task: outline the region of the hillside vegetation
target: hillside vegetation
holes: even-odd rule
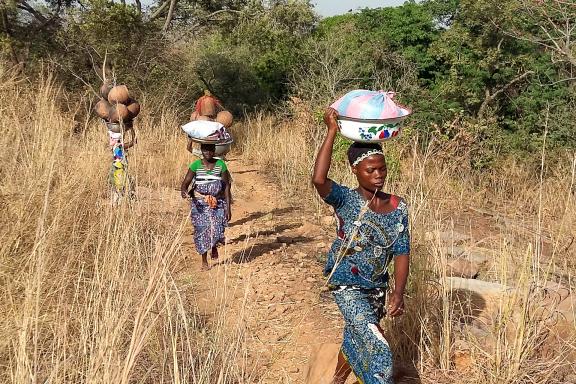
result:
[[[398,101],[414,109],[399,138],[385,145],[389,172],[386,189],[406,198],[410,206],[412,242],[412,272],[407,293],[407,316],[384,324],[398,358],[415,365],[423,383],[576,383],[576,327],[575,318],[576,226],[576,79],[576,6],[564,0],[432,0],[320,19],[308,1],[166,0],[145,5],[100,0],[31,2],[17,0],[0,4],[0,162],[0,382],[21,383],[262,383],[271,369],[259,359],[250,341],[260,335],[244,318],[244,309],[270,315],[249,298],[250,282],[236,283],[246,296],[207,315],[198,303],[211,293],[190,264],[190,225],[177,188],[190,157],[179,126],[189,118],[193,101],[208,88],[236,115],[234,158],[276,187],[242,184],[233,220],[251,226],[249,204],[252,194],[287,205],[283,226],[304,222],[319,233],[315,248],[297,241],[279,246],[275,226],[266,228],[273,249],[285,249],[281,260],[288,265],[296,254],[308,263],[281,266],[272,252],[258,255],[258,268],[291,273],[306,267],[319,280],[328,237],[333,231],[328,209],[316,196],[309,182],[315,153],[323,138],[322,109],[351,88],[394,89]],[[107,183],[110,162],[104,127],[91,113],[105,60],[117,82],[128,84],[143,107],[135,123],[139,143],[129,151],[130,173],[135,178],[137,198],[112,208]],[[481,305],[448,283],[457,247],[483,252],[474,281],[501,287],[493,302]],[[338,137],[331,177],[347,184],[354,183],[344,156],[349,141]],[[239,257],[258,249],[258,234],[237,234],[246,244]],[[273,353],[280,357],[292,346],[288,341]],[[245,262],[248,274],[259,275],[253,263]],[[307,296],[322,300],[320,285]],[[275,279],[261,277],[262,290]],[[323,325],[324,317],[305,319]],[[274,219],[273,212],[263,212],[263,218]],[[296,314],[312,313],[307,306]],[[283,383],[295,382],[286,374]]]
[[[67,89],[75,91],[68,103],[81,124],[94,97],[89,86],[95,87],[105,58],[119,81],[129,84],[157,104],[166,99],[180,111],[189,114],[192,101],[208,88],[238,114],[264,108],[277,112],[290,96],[295,96],[312,106],[315,113],[348,90],[358,88],[394,90],[399,101],[413,108],[415,112],[410,127],[422,134],[424,146],[432,139],[445,140],[464,135],[468,138],[467,149],[473,153],[470,165],[477,170],[493,165],[501,155],[539,152],[547,129],[547,147],[556,151],[574,147],[575,116],[574,71],[576,64],[576,9],[569,0],[507,0],[503,1],[443,0],[408,1],[402,7],[365,10],[320,20],[308,1],[188,0],[161,0],[146,6],[98,0],[70,1],[50,0],[45,7],[19,0],[1,6],[3,22],[0,26],[0,53],[9,64],[30,75],[39,73],[49,63]],[[86,108],[75,109],[79,99]]]

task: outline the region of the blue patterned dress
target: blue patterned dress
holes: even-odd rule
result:
[[[334,208],[337,224],[337,236],[329,252],[324,271],[336,302],[345,320],[343,336],[342,351],[357,378],[364,384],[392,384],[392,356],[389,346],[380,329],[379,324],[385,313],[384,301],[389,278],[387,268],[391,260],[398,255],[406,255],[410,253],[407,206],[404,200],[394,197],[398,202],[397,208],[389,213],[377,213],[369,209],[363,208],[365,202],[361,195],[356,191],[333,182],[331,192],[324,200]]]
[[[228,223],[226,217],[226,202],[224,196],[224,191],[227,183],[222,179],[223,173],[227,171],[227,167],[223,160],[218,160],[212,170],[207,170],[200,159],[189,165],[189,169],[195,172],[195,176],[193,188],[194,193],[191,203],[191,218],[194,228],[194,236],[195,246],[199,254],[204,254],[216,246],[225,244],[225,229]],[[215,196],[217,203],[215,207],[210,207],[205,198],[206,195]]]

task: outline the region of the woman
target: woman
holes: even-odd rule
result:
[[[132,179],[128,173],[128,169],[127,150],[136,144],[136,137],[133,125],[133,121],[129,121],[125,122],[123,128],[120,124],[105,122],[108,130],[109,141],[109,145],[112,152],[112,163],[109,172],[109,183],[112,189],[112,199],[113,203],[117,203],[126,193],[130,198],[134,198],[134,187]]]
[[[362,384],[392,383],[392,355],[379,323],[386,311],[384,306],[389,277],[387,271],[388,263],[394,259],[394,286],[389,296],[388,314],[393,317],[402,315],[404,311],[403,297],[409,270],[409,240],[407,204],[400,198],[382,191],[387,173],[385,158],[380,145],[355,143],[349,147],[348,156],[352,171],[358,181],[358,188],[350,189],[338,184],[328,178],[334,141],[338,131],[337,112],[329,107],[323,115],[328,131],[317,156],[312,181],[319,195],[334,208],[338,223],[337,236],[329,252],[324,272],[328,279],[328,283],[345,321],[343,341],[334,378],[334,384],[344,384],[348,375],[352,370]]]
[[[230,174],[224,161],[214,157],[215,151],[215,144],[202,144],[200,147],[203,157],[190,164],[186,175],[181,185],[181,198],[191,197],[191,217],[194,227],[194,237],[196,249],[202,256],[202,269],[206,271],[209,267],[207,257],[208,251],[211,251],[211,259],[218,259],[218,253],[217,246],[225,243],[224,230],[231,218],[231,210],[230,205],[231,199],[230,180]],[[190,192],[188,190],[193,181],[193,186]]]

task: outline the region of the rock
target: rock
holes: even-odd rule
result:
[[[455,277],[446,277],[442,283],[448,285],[452,289],[460,289],[472,291],[483,295],[496,296],[505,294],[509,293],[514,290],[513,288],[497,283],[483,281],[481,280],[470,279]]]
[[[279,335],[276,337],[276,341],[281,341],[285,339],[289,336],[290,336],[290,332],[283,332],[283,333]]]
[[[287,236],[277,236],[276,239],[276,243],[283,244],[283,245],[295,243],[297,240],[297,239]]]
[[[484,321],[474,320],[472,324],[464,326],[463,333],[465,335],[467,335],[467,340],[472,340],[473,345],[479,347],[486,353],[491,354],[495,353],[496,349],[497,341],[496,337],[493,332]]]
[[[527,338],[527,342],[538,343],[541,356],[553,356],[560,353],[569,361],[576,361],[576,351],[567,346],[566,341],[573,339],[575,332],[576,316],[576,294],[572,294],[569,288],[555,282],[548,282],[535,285],[531,284],[527,286],[523,284],[517,288],[479,280],[456,277],[447,277],[440,282],[449,292],[451,305],[450,312],[454,322],[462,324],[462,333],[467,341],[483,350],[488,355],[493,355],[498,345],[514,345],[519,338]],[[460,371],[467,370],[470,364],[475,365],[475,361],[469,361],[475,357],[461,351],[453,353],[455,368]],[[503,334],[507,340],[502,340]]]
[[[454,366],[455,370],[459,372],[465,372],[470,370],[473,364],[473,361],[471,353],[471,348],[469,344],[465,341],[461,340],[456,340],[453,345],[452,359]]]
[[[281,302],[285,300],[286,294],[283,292],[279,293],[277,293],[272,296],[271,301],[277,303]]]
[[[547,302],[556,303],[563,307],[571,301],[571,290],[567,287],[560,283],[551,281],[547,281],[543,286],[545,298]],[[562,309],[568,309],[567,307]]]
[[[502,305],[506,305],[502,300],[510,300],[515,292],[515,289],[501,284],[472,279],[457,277],[447,277],[440,282],[450,292],[453,307],[452,309],[455,320],[464,321],[470,321],[474,319],[478,319],[488,324],[493,324],[493,319],[496,318]]]
[[[553,282],[546,282],[540,294],[543,297],[538,302],[543,315],[548,317],[547,322],[550,330],[544,343],[544,349],[550,350],[553,354],[557,349],[557,344],[558,340],[572,340],[576,331],[576,293],[572,292],[571,289],[559,283]],[[576,352],[573,348],[568,354],[568,358],[572,361],[576,361]]]
[[[479,264],[485,263],[487,261],[493,258],[492,254],[494,253],[491,249],[477,248],[468,248],[465,252],[465,257],[470,261]]]
[[[300,236],[313,237],[314,237],[320,234],[324,234],[325,233],[323,228],[318,225],[312,224],[308,222],[303,222],[303,224],[294,231]]]
[[[462,258],[458,258],[456,259],[449,259],[447,263],[447,275],[455,277],[460,277],[473,279],[477,277],[479,272],[479,266],[474,263],[469,261]]]
[[[274,308],[274,313],[277,315],[281,315],[288,311],[288,307],[284,306],[277,305],[275,309]]]
[[[469,247],[457,246],[451,245],[453,246],[445,246],[440,248],[441,253],[453,258],[461,258],[477,264],[482,264],[492,258],[491,253],[492,255],[493,251],[488,249],[473,247]]]
[[[462,256],[465,252],[467,250],[463,247],[459,246],[444,246],[439,248],[440,254],[443,254],[449,257],[457,258]]]
[[[317,280],[316,279],[312,277],[307,277],[306,280],[306,282],[313,283]]]
[[[323,242],[319,242],[321,243],[317,243],[316,246],[316,247],[320,249],[321,248],[327,247],[325,246],[327,245]]]
[[[335,217],[332,215],[328,215],[330,216],[324,216],[321,218],[320,219],[320,223],[324,226],[331,227],[335,225]]]
[[[331,384],[336,367],[337,362],[337,358],[340,348],[340,344],[320,344],[312,347],[304,383],[309,384]]]
[[[443,231],[439,232],[435,231],[434,232],[430,231],[425,233],[425,240],[430,241],[435,241],[438,239],[445,244],[458,244],[470,240],[471,238],[470,236],[456,231],[451,230],[449,231]]]
[[[292,367],[287,371],[290,373],[299,373],[300,371],[301,370],[297,367]]]

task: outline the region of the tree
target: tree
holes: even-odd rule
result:
[[[51,41],[61,24],[64,12],[74,5],[74,0],[50,0],[40,6],[25,0],[1,0],[0,5],[0,40],[3,44],[0,55],[5,55],[14,66],[21,68],[32,58],[40,56],[53,47]]]
[[[503,25],[496,20],[495,24],[507,34],[516,38],[530,42],[545,48],[552,56],[553,63],[566,63],[576,68],[576,3],[569,0],[516,0],[510,5],[511,27]]]

